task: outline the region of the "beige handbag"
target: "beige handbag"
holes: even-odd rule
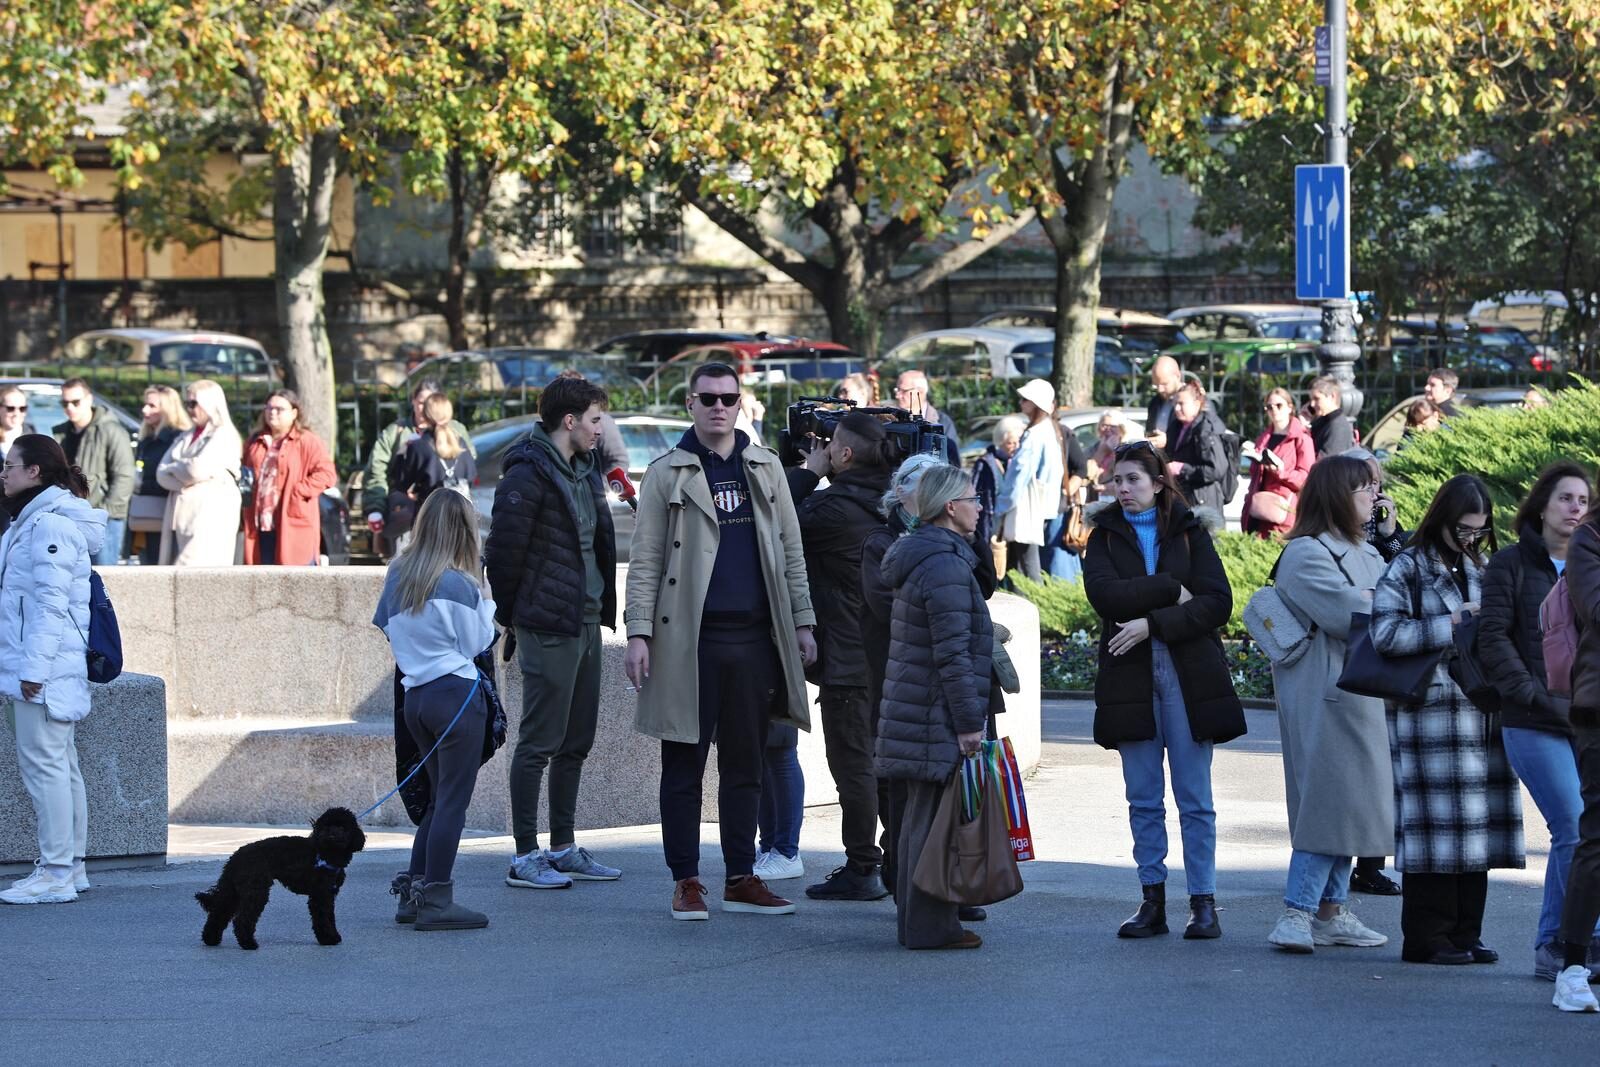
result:
[[[160,532],[163,525],[167,500],[167,496],[136,494],[130,498],[127,520],[128,530],[135,532]]]
[[[1288,521],[1292,506],[1289,500],[1275,492],[1259,490],[1252,495],[1249,510],[1252,517],[1272,525],[1281,525]]]

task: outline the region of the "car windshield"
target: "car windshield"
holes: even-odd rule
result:
[[[213,373],[258,375],[267,373],[267,361],[258,350],[241,345],[192,341],[159,344],[151,346],[149,362],[152,367],[170,370],[202,370]]]
[[[471,437],[478,464],[480,467],[492,460],[497,462],[501,454],[518,439],[529,431],[533,423],[529,420],[509,425],[489,428],[472,435]]]
[[[1300,340],[1321,340],[1321,326],[1320,319],[1286,319],[1263,321],[1260,325],[1261,336],[1273,339]]]
[[[684,433],[684,427],[654,423],[634,424],[618,423],[628,453],[630,471],[641,471],[657,458],[674,448]]]

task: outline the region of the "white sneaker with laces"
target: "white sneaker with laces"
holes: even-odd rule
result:
[[[77,900],[77,893],[73,886],[71,873],[61,876],[51,875],[45,867],[38,867],[35,875],[5,891],[0,893],[0,902],[16,905],[24,905],[73,902]]]
[[[775,849],[762,855],[754,866],[753,873],[764,881],[768,882],[803,878],[805,871],[803,860],[798,853],[791,859]]]
[[[12,882],[11,889],[21,889],[32,886],[36,881],[45,876],[45,869],[42,861],[36,859],[32,870],[28,874]]]
[[[1293,953],[1308,954],[1315,952],[1310,913],[1301,910],[1287,907],[1268,937],[1269,943]]]
[[[1561,971],[1556,980],[1552,1004],[1562,1011],[1595,1013],[1600,1010],[1600,1005],[1589,985],[1589,972],[1586,966],[1573,965]]]
[[[1341,905],[1335,917],[1325,921],[1313,916],[1311,924],[1314,944],[1323,946],[1378,947],[1387,943],[1387,936],[1368,928],[1345,906]]]

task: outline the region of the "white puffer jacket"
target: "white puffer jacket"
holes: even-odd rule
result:
[[[85,654],[90,618],[90,573],[92,560],[103,542],[107,515],[61,487],[48,487],[29,503],[0,539],[0,699],[22,700],[21,681],[43,682],[43,689],[33,702],[46,705],[51,718],[61,721],[80,721],[91,711]]]

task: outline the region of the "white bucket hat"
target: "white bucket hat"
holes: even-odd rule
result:
[[[1056,405],[1056,392],[1049,382],[1039,378],[1031,380],[1017,390],[1019,396],[1030,401],[1046,412],[1054,412]]]

